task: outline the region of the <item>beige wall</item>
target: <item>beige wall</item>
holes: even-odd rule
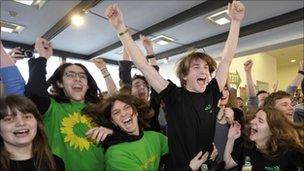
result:
[[[285,91],[287,86],[290,84],[296,75],[298,70],[298,63],[294,63],[286,66],[278,67],[278,72],[277,72],[279,84],[278,86],[278,90],[283,90]]]
[[[266,91],[272,91],[272,88],[274,84],[277,80],[277,68],[276,59],[273,57],[264,53],[257,53],[257,54],[236,58],[233,61],[230,68],[230,73],[236,73],[237,70],[241,78],[241,82],[240,86],[245,88],[246,83],[246,79],[244,70],[243,63],[249,59],[252,59],[254,63],[252,71],[253,80],[255,85],[257,80],[269,83],[269,89]]]

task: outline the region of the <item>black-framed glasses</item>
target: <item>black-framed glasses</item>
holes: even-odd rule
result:
[[[64,75],[68,78],[74,78],[72,79],[76,78],[77,75],[81,80],[82,78],[82,80],[87,79],[87,77],[85,73],[81,72],[78,73],[71,71],[67,72],[65,72]]]

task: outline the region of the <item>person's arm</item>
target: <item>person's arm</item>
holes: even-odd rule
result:
[[[101,72],[105,80],[107,89],[110,96],[111,96],[117,93],[118,92],[117,89],[116,85],[113,79],[107,69],[106,64],[101,58],[97,58],[99,59],[93,59],[93,61],[96,66]]]
[[[243,4],[239,1],[233,1],[232,3],[228,3],[228,11],[230,16],[232,20],[231,22],[229,34],[223,51],[223,56],[221,61],[218,67],[215,77],[218,83],[218,84],[220,91],[222,91],[224,87],[228,77],[229,69],[230,65],[235,54],[238,41],[239,35],[240,26],[245,14],[245,8]]]
[[[246,77],[247,89],[248,87],[247,91],[249,92],[247,92],[249,96],[256,96],[256,92],[257,93],[253,82],[252,75],[252,71],[253,61],[250,59],[248,60],[244,63],[244,68]]]
[[[46,66],[47,60],[51,55],[52,57],[53,50],[52,45],[48,43],[48,41],[44,39],[38,37],[35,44],[35,48],[39,54],[40,57],[35,59],[36,58],[32,58],[28,61],[29,67],[29,78],[25,91],[25,95],[31,99],[37,106],[41,114],[44,114],[47,110],[50,104],[50,100],[49,95],[46,89],[50,86],[49,85],[46,81]],[[45,46],[45,44],[49,44],[49,47]]]
[[[298,71],[295,77],[289,86],[287,87],[286,92],[292,95],[293,96],[297,88],[301,83],[302,79],[303,81],[304,75],[304,61],[303,59],[300,63]]]
[[[6,95],[11,95],[15,94],[22,95],[24,94],[25,84],[25,82],[19,70],[15,64],[15,60],[8,54],[6,53],[2,44],[2,41],[0,46],[1,50],[0,67],[0,74],[1,80],[3,84],[4,91]]]
[[[225,169],[229,169],[236,166],[237,164],[232,157],[231,153],[232,153],[234,145],[236,139],[240,137],[241,133],[241,125],[236,121],[232,124],[231,125],[229,129],[228,136],[228,137],[225,148],[224,153],[224,160],[226,164]]]
[[[149,83],[154,89],[155,91],[159,93],[166,88],[169,83],[167,80],[166,80],[149,64],[141,51],[133,40],[128,31],[124,23],[122,13],[119,8],[117,4],[113,4],[115,5],[111,5],[107,8],[105,13],[107,17],[108,17],[111,24],[116,30],[123,45],[127,50],[130,54],[132,60],[137,68],[142,72]]]
[[[140,35],[140,39],[146,51],[147,55],[146,57],[150,65],[155,66],[157,66],[157,61],[154,54],[153,46],[153,42],[149,39],[143,35]]]
[[[131,60],[126,48],[123,48],[123,60],[119,61],[118,60],[119,68],[119,75],[121,87],[124,84],[129,85],[131,86],[132,84],[131,71],[133,63]]]

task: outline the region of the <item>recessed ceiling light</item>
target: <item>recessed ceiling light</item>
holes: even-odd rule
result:
[[[207,17],[207,20],[211,22],[212,23],[219,25],[224,25],[230,22],[230,18],[228,14],[228,10],[225,10],[218,12]]]
[[[162,35],[158,35],[160,36],[157,36],[151,39],[154,43],[161,45],[165,45],[170,43],[170,42],[174,41],[174,39],[167,36]]]
[[[72,24],[77,25],[75,26],[79,26],[83,25],[84,21],[83,17],[79,15],[73,15],[71,19]]]
[[[2,32],[15,33],[20,34],[21,32],[22,31],[23,31],[25,27],[18,24],[13,23],[5,21],[0,21],[1,31]]]
[[[293,63],[297,61],[294,59],[291,60],[292,64]]]
[[[46,0],[13,0],[19,3],[26,4],[24,5],[32,6],[39,9],[45,4]]]
[[[12,33],[13,31],[13,29],[5,27],[1,27],[1,31],[4,32]]]

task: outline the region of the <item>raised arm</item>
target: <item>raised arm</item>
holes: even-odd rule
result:
[[[256,96],[256,89],[255,89],[252,77],[252,71],[253,61],[250,59],[248,60],[244,63],[244,67],[246,78],[247,88],[249,89],[247,89],[249,97],[250,96]]]
[[[154,54],[153,46],[153,42],[149,39],[143,35],[140,35],[140,39],[146,51],[147,55],[146,57],[150,65],[155,66],[157,66],[157,62]]]
[[[225,148],[224,153],[224,160],[226,164],[225,169],[229,169],[237,165],[237,164],[233,159],[231,155],[234,145],[235,140],[240,137],[241,133],[241,125],[236,121],[232,124],[231,125],[229,129],[228,136],[228,137]]]
[[[97,59],[93,59],[93,61],[96,66],[101,72],[105,80],[107,89],[110,96],[111,96],[117,93],[117,88],[115,83],[113,79],[107,69],[106,64],[103,60],[104,59],[98,58]]]
[[[155,91],[159,93],[164,89],[166,88],[169,83],[169,82],[162,77],[146,60],[143,54],[134,41],[128,32],[128,30],[125,25],[123,20],[123,16],[117,4],[113,4],[115,5],[110,5],[106,10],[105,15],[108,17],[111,24],[116,30],[123,45],[127,49],[130,54],[132,60],[138,69],[142,72],[149,83],[155,90]]]
[[[2,44],[2,41],[0,47],[1,52],[0,63],[0,77],[1,83],[2,85],[1,90],[4,89],[3,92],[6,95],[10,95],[14,94],[23,95],[24,93],[25,86],[25,82],[20,72],[15,64],[15,60],[8,54],[6,53]]]
[[[32,58],[28,61],[29,67],[29,78],[28,82],[26,86],[25,95],[31,99],[37,106],[41,114],[44,114],[47,110],[50,104],[50,100],[49,95],[47,91],[49,85],[46,81],[46,65],[47,61],[49,58],[53,53],[53,49],[51,44],[46,40],[41,38],[37,38],[35,45],[35,49],[36,49],[40,57],[35,59],[36,58]]]
[[[243,4],[241,2],[237,1],[233,1],[232,3],[228,3],[228,11],[232,21],[231,22],[229,34],[223,51],[223,56],[221,61],[218,67],[215,77],[218,83],[220,91],[222,91],[225,85],[226,81],[228,77],[229,69],[230,65],[235,54],[238,41],[240,26],[245,14],[245,8]]]
[[[286,92],[287,92],[293,96],[297,88],[301,83],[302,79],[303,81],[304,75],[304,61],[303,59],[300,63],[298,71],[295,77],[289,86],[287,87]]]

